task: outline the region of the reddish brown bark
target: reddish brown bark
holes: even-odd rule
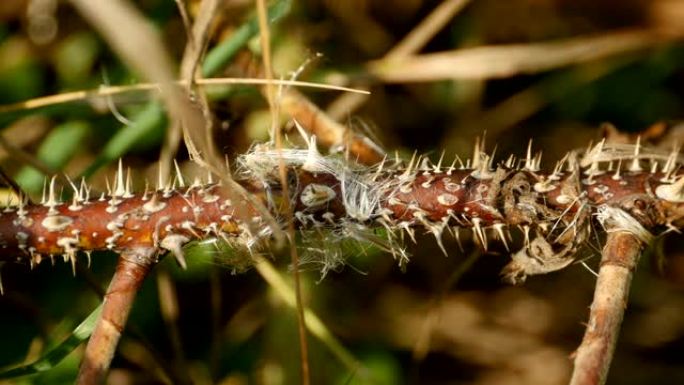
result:
[[[81,365],[76,384],[82,385],[99,384],[104,382],[108,369],[125,326],[137,293],[144,280],[156,262],[156,250],[147,248],[140,248],[133,251],[122,253],[117,266],[116,271],[108,288],[103,301],[102,313],[88,342]]]
[[[344,201],[343,181],[336,175],[325,172],[310,172],[292,168],[291,198],[295,212],[316,220],[314,224],[320,227],[334,227],[342,221],[359,221],[372,226],[376,219],[385,219],[385,224],[397,228],[442,224],[450,226],[473,227],[528,225],[534,227],[542,221],[572,220],[579,208],[590,210],[601,205],[622,209],[638,220],[647,229],[660,225],[680,226],[684,213],[684,203],[660,199],[653,193],[660,186],[671,185],[660,172],[624,173],[617,179],[610,173],[588,177],[582,174],[563,173],[555,175],[542,172],[501,168],[485,173],[470,169],[413,170],[409,177],[401,171],[383,172],[374,181],[362,180],[365,184],[376,183],[360,195],[377,195],[377,206],[366,218],[350,217],[348,196]],[[213,185],[152,194],[108,197],[79,203],[76,210],[73,203],[34,205],[5,210],[0,216],[0,260],[29,260],[38,264],[44,255],[72,255],[76,252],[106,249],[121,251],[137,247],[157,247],[167,235],[179,235],[188,240],[219,235],[239,235],[249,227],[265,226],[264,218],[247,199],[236,198],[218,186]],[[335,196],[320,205],[307,205],[304,195],[309,185],[326,186]],[[274,184],[268,188],[275,217],[282,219],[280,187]],[[254,181],[243,181],[251,193],[265,197],[264,186],[256,188]],[[304,227],[312,225],[300,216],[297,226]]]
[[[609,233],[607,243],[603,250],[601,263],[588,323],[583,340],[575,353],[573,374],[570,385],[598,385],[605,384],[615,348],[628,299],[633,272],[638,262],[641,249],[643,245],[631,234],[624,232]]]

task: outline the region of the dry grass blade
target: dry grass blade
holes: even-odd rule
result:
[[[294,214],[289,199],[284,199],[283,204],[285,213],[288,219],[287,231],[289,238],[289,247],[293,270],[297,311],[301,369],[301,381],[302,385],[310,384],[307,337],[304,314],[304,306],[301,293],[301,283],[299,273],[299,255],[294,243],[296,235],[294,224]],[[265,88],[271,116],[271,130],[279,156],[278,168],[281,186],[285,197],[289,197],[287,173],[282,153],[282,128],[278,123],[278,111],[275,101],[275,90],[272,84],[268,83]],[[270,31],[268,21],[267,9],[265,0],[256,0],[257,8],[264,73],[266,79],[273,79],[273,74],[271,64]]]
[[[218,6],[218,0],[203,0],[200,5],[199,15],[195,23],[190,27],[190,22],[183,3],[177,1],[178,7],[183,18],[187,31],[188,38],[180,68],[180,77],[186,84],[188,95],[193,93],[195,77],[201,75],[197,69],[208,39],[208,35],[212,17],[215,13]],[[168,129],[160,155],[160,167],[162,176],[168,176],[171,169],[172,161],[176,154],[182,137],[182,126],[180,121],[175,121]],[[205,127],[205,134],[207,138],[207,142],[211,142],[212,119],[206,95],[200,91],[196,100],[204,117]],[[207,146],[206,151],[213,151],[215,146]],[[216,154],[212,152],[211,157],[216,158]]]
[[[381,60],[390,60],[399,59],[418,52],[456,15],[471,1],[469,0],[448,0],[443,2],[439,5],[426,17],[403,39],[392,48]],[[337,100],[333,101],[327,109],[327,113],[332,119],[339,120],[353,112],[363,104],[367,98],[361,95],[342,95]]]
[[[445,135],[442,144],[444,148],[456,148],[461,139],[459,135],[465,132],[473,132],[478,133],[485,131],[490,138],[498,138],[509,129],[533,116],[559,99],[583,86],[587,85],[609,75],[633,62],[630,57],[625,60],[620,60],[584,65],[573,68],[558,76],[547,77],[512,95],[490,108],[470,116],[464,116],[461,122],[451,127]],[[571,87],[566,86],[568,77],[575,79]],[[550,95],[548,89],[559,90]]]
[[[377,61],[369,63],[369,71],[385,82],[419,82],[449,79],[480,79],[503,78],[516,75],[536,73],[556,68],[582,63],[629,52],[649,48],[658,43],[665,42],[667,38],[647,30],[631,30],[610,33],[597,36],[576,38],[551,42],[497,46],[486,46],[407,57],[402,59]]]
[[[59,104],[129,93],[153,91],[159,91],[160,87],[160,83],[140,83],[135,85],[115,86],[104,86],[97,89],[67,92],[32,99],[20,102],[3,105],[0,105],[0,113],[6,113],[18,111],[35,109]],[[304,81],[273,79],[270,80],[258,78],[197,78],[192,81],[196,86],[253,85],[265,85],[270,83],[274,85],[281,86],[301,87],[364,94],[369,94],[369,91],[345,87]],[[180,86],[188,86],[189,82],[186,80],[178,80],[174,82]]]
[[[162,97],[170,114],[176,121],[181,122],[184,131],[193,141],[196,148],[205,156],[214,152],[207,149],[212,145],[203,134],[203,129],[206,125],[205,116],[192,105],[188,96],[173,85],[175,78],[172,61],[165,49],[160,38],[149,22],[128,2],[121,0],[71,0],[80,12],[102,35],[117,54],[134,70],[150,81],[159,83],[162,93]],[[221,165],[221,161],[213,160],[208,161],[215,165]]]
[[[311,309],[304,308],[306,325],[312,335],[319,339],[339,360],[349,371],[363,378],[367,373],[367,369],[363,367],[363,364],[356,359],[332,333],[325,324]],[[287,283],[272,264],[266,259],[257,255],[255,258],[255,268],[263,278],[273,289],[275,293],[289,306],[296,309],[297,305],[294,291]]]

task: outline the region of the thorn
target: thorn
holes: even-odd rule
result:
[[[417,243],[415,237],[415,231],[407,225],[404,228],[412,241],[415,245]]]
[[[44,177],[43,184],[42,195],[40,203],[42,205],[44,205],[46,201],[47,180],[47,177]]]
[[[678,151],[676,152],[673,151],[668,157],[666,162],[664,166],[663,167],[662,171],[664,175],[661,179],[662,182],[665,182],[669,181],[670,175],[670,173],[674,171],[676,167],[676,160],[678,155]]]
[[[476,237],[481,244],[485,252],[487,251],[488,246],[486,236],[481,225],[481,219],[479,218],[473,218],[472,222],[473,224],[473,232]]]
[[[611,178],[614,180],[619,180],[621,179],[621,175],[620,175],[622,164],[622,159],[618,160],[618,164],[614,174]]]
[[[80,204],[82,200],[81,193],[81,191],[75,184],[68,176],[69,175],[65,175],[66,178],[73,191],[72,202],[70,206],[69,205],[69,210],[76,211],[81,209],[81,205]]]
[[[293,122],[299,134],[304,141],[304,142],[309,143],[310,138],[306,131],[296,119],[293,119]]]
[[[72,271],[73,276],[76,277],[76,264],[77,260],[76,257],[76,253],[75,251],[71,251],[68,253],[68,257],[71,263]]]
[[[190,239],[184,235],[174,234],[168,234],[160,243],[160,247],[169,251],[173,254],[178,264],[183,270],[187,270],[187,264],[184,253],[181,247],[186,243],[190,241]]]
[[[516,162],[515,156],[511,154],[504,163],[504,165],[506,168],[513,169],[515,166],[515,160]]]
[[[86,250],[85,253],[87,260],[87,267],[90,268],[91,266],[91,255],[92,251],[88,250]]]
[[[447,258],[448,256],[448,254],[443,244],[441,235],[442,233],[442,231],[432,231],[433,234],[440,249]]]
[[[497,149],[498,149],[498,145],[496,145],[493,150],[491,154],[489,157],[488,167],[489,169],[493,169],[494,167],[494,161]]]
[[[302,166],[303,169],[309,171],[313,172],[320,171],[321,167],[321,155],[317,147],[317,140],[315,135],[313,135],[308,139],[307,157],[305,161]],[[299,128],[299,125],[295,119],[295,122]]]
[[[2,281],[1,271],[2,267],[3,266],[5,262],[3,261],[4,262],[0,262],[0,295],[4,295],[4,289]]]
[[[374,174],[372,178],[372,181],[376,181],[376,180],[380,175],[381,174],[384,167],[385,162],[387,158],[387,157],[386,153],[385,155],[380,163],[378,163],[376,172]]]
[[[55,187],[56,175],[51,178],[47,200],[44,204],[44,206],[49,208],[48,215],[54,215],[59,212],[54,208],[60,203],[57,199],[55,191]]]
[[[126,181],[125,186],[125,190],[123,196],[123,198],[130,198],[134,196],[132,192],[131,181],[131,172],[130,168],[127,168]]]
[[[585,152],[584,156],[587,157],[591,153],[593,148],[594,148],[593,144],[593,140],[591,141],[590,141]],[[602,141],[603,143],[605,140],[605,138],[603,138]],[[601,146],[602,148],[602,143]],[[598,145],[597,146],[598,148]]]
[[[179,166],[176,160],[174,158],[174,166],[176,174],[176,180],[177,180],[180,187],[183,188],[185,187],[185,182],[183,177]]]
[[[563,166],[568,160],[569,155],[566,153],[561,160],[558,161],[555,166],[552,175],[548,178],[553,179],[560,179],[561,174]]]
[[[540,170],[541,168],[541,163],[542,159],[543,151],[539,151],[535,156],[533,160],[534,164],[534,170],[535,172]]]
[[[412,170],[413,166],[414,168],[414,163],[416,159],[417,152],[415,150],[410,161],[404,172],[401,176],[401,178],[406,179],[407,179],[411,176]]]
[[[670,184],[663,184],[657,187],[655,191],[657,197],[668,201],[677,203],[684,202],[684,175],[681,175],[674,183]]]
[[[119,158],[118,170],[115,175],[114,190],[112,196],[119,197],[123,197],[125,193],[124,175],[123,171],[122,160],[123,159]]]
[[[642,171],[639,160],[640,146],[641,146],[640,141],[641,141],[640,134],[637,138],[637,140],[634,151],[634,158],[632,161],[632,163],[629,168],[629,171],[633,172],[637,172]]]
[[[147,179],[145,179],[145,183],[144,190],[142,197],[143,202],[144,201],[146,201],[150,198],[148,197],[149,191],[149,183]]]
[[[532,144],[533,140],[531,138],[528,143],[524,168],[525,169],[529,170],[534,172],[534,165],[532,157]]]
[[[437,164],[434,168],[434,172],[437,173],[441,173],[441,168],[444,156],[445,156],[445,152],[446,151],[442,150],[440,157]]]
[[[475,141],[472,160],[472,167],[473,169],[477,169],[479,167],[480,163],[481,154],[482,154],[484,146],[484,141],[483,139],[481,144],[480,139],[480,137],[476,137]]]
[[[73,198],[75,202],[80,202],[81,200],[81,192],[75,184],[68,175],[64,174],[66,179],[73,191]]]
[[[207,171],[207,184],[211,185],[214,184],[213,175],[211,171]]]
[[[493,225],[493,227],[495,230],[499,238],[502,242],[505,248],[509,253],[510,251],[503,228],[506,226],[502,223],[498,223]]]
[[[460,227],[455,226],[453,227],[452,228],[452,233],[453,233],[456,240],[459,248],[462,253],[464,252],[464,247],[463,249],[462,243],[460,237]]]
[[[90,198],[90,190],[87,185],[84,177],[82,177],[81,180],[79,188],[79,194],[81,197],[83,202],[85,203],[89,202]]]
[[[455,157],[451,164],[448,168],[446,172],[447,175],[452,175],[453,172],[455,168],[456,162],[458,157]]]
[[[163,175],[161,161],[158,166],[158,177],[157,181],[156,190],[159,191],[163,190],[165,185]]]
[[[430,159],[427,156],[423,157],[423,155],[421,155],[418,162],[420,165],[419,170],[424,171],[423,175],[429,175],[432,168]]]
[[[27,198],[20,190],[19,195],[19,200],[18,205],[17,216],[20,218],[25,218],[26,214],[28,213],[25,208],[27,202]]]
[[[480,158],[477,163],[478,165],[477,167],[473,167],[475,170],[469,174],[475,178],[484,180],[485,179],[491,179],[493,176],[490,166],[493,160],[485,153],[481,152],[480,154]]]

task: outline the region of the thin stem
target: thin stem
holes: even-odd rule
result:
[[[135,297],[145,278],[156,262],[156,250],[149,248],[142,248],[122,253],[110,285],[104,298],[102,312],[86,348],[76,383],[80,385],[105,383],[104,381],[132,307]]]
[[[307,336],[304,313],[304,307],[301,292],[301,282],[299,274],[299,258],[295,243],[295,232],[293,211],[288,199],[283,199],[283,205],[286,216],[290,219],[287,226],[289,241],[290,254],[293,267],[293,272],[297,310],[299,342],[300,346],[301,378],[302,385],[310,385]],[[289,197],[286,167],[282,155],[282,128],[278,123],[278,115],[273,84],[268,82],[266,89],[268,103],[271,114],[271,127],[274,137],[276,148],[279,152],[278,167],[280,181],[284,196]],[[256,0],[264,73],[266,80],[273,79],[270,43],[270,33],[267,14],[266,2],[262,0]]]
[[[643,244],[631,233],[623,232],[613,232],[608,234],[607,243],[603,250],[601,263],[589,319],[583,340],[575,353],[574,368],[570,385],[599,385],[605,383],[614,352],[628,297],[631,280],[638,261]]]

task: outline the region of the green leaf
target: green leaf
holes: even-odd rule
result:
[[[208,53],[204,61],[202,68],[202,73],[204,77],[209,77],[215,74],[229,62],[230,62],[237,52],[245,46],[250,39],[257,35],[259,31],[257,15],[255,15],[237,29],[230,37],[219,44]],[[269,7],[268,12],[269,23],[273,23],[279,20],[289,12],[291,4],[291,0],[280,0]]]
[[[102,166],[116,160],[124,155],[132,148],[139,145],[145,141],[148,145],[153,137],[158,143],[163,138],[164,126],[166,122],[162,106],[157,102],[149,102],[142,111],[135,116],[131,124],[124,126],[111,138],[97,158],[81,175],[85,177],[89,177]]]
[[[90,127],[88,123],[83,121],[70,121],[56,127],[45,137],[38,150],[36,155],[38,159],[53,170],[59,170],[66,164],[82,145],[81,143],[89,131]],[[41,189],[45,176],[39,171],[31,167],[27,166],[20,170],[15,179],[20,186],[25,190],[29,192],[36,192]]]
[[[89,338],[99,318],[102,308],[101,303],[82,323],[78,325],[68,337],[61,343],[46,353],[36,361],[30,364],[9,369],[0,372],[0,379],[14,378],[21,376],[36,374],[52,369],[78,347],[82,343]]]

